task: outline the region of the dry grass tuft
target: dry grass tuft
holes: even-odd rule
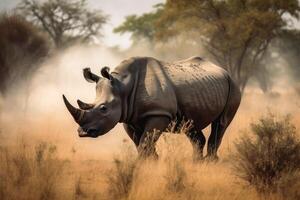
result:
[[[266,195],[287,190],[291,186],[282,183],[291,181],[295,183],[295,180],[291,180],[290,174],[297,174],[300,169],[300,142],[296,134],[296,128],[290,121],[290,117],[279,118],[269,113],[267,116],[261,117],[258,123],[252,123],[251,127],[253,134],[253,138],[246,136],[242,137],[236,144],[237,151],[234,168],[238,176],[252,186],[260,193]]]
[[[53,199],[57,196],[59,179],[64,167],[64,162],[57,159],[56,156],[56,146],[48,143],[42,142],[36,145],[34,150],[22,140],[14,149],[2,148],[0,154],[0,161],[1,165],[0,172],[0,199],[43,199],[41,200]]]
[[[79,177],[75,180],[75,187],[74,198],[75,200],[87,197],[87,196],[82,187],[82,179],[83,178]]]
[[[122,154],[118,157],[115,157],[113,161],[113,169],[109,171],[108,170],[107,177],[108,191],[108,195],[110,199],[125,199],[129,196],[133,183],[135,177],[135,171],[137,164],[136,156],[135,156],[132,148],[126,144],[128,142],[124,140],[124,144],[122,148],[124,150]]]

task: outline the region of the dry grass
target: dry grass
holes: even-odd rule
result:
[[[75,200],[87,197],[86,193],[85,193],[83,188],[82,187],[82,178],[80,177],[76,179],[75,182],[75,187],[74,198]]]
[[[0,172],[1,181],[0,186],[0,199],[42,199],[44,200],[57,198],[58,194],[58,184],[63,173],[64,165],[64,161],[57,159],[55,154],[57,146],[43,142],[37,144],[33,150],[23,139],[20,143],[13,148],[2,148],[0,154],[0,161],[1,165]]]
[[[124,150],[122,154],[117,157],[114,158],[113,163],[113,168],[107,172],[108,195],[109,199],[127,199],[130,194],[131,189],[132,191],[133,182],[135,178],[135,173],[136,167],[138,164],[136,158],[136,156],[130,146],[124,146],[123,149]],[[128,143],[124,140],[124,144]]]

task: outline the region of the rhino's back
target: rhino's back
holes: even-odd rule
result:
[[[151,115],[165,115],[174,118],[179,113],[187,119],[192,119],[197,128],[202,129],[218,117],[223,110],[226,103],[229,89],[227,72],[221,68],[209,62],[205,61],[198,57],[191,58],[186,60],[172,63],[162,62],[150,57],[136,57],[123,61],[120,65],[116,67],[114,72],[117,74],[125,85],[131,85],[129,91],[135,91],[133,97],[130,101],[132,105],[128,112],[132,114],[130,118],[132,122],[136,122],[141,118]],[[127,79],[136,84],[129,84],[125,83]]]
[[[179,112],[187,118],[192,119],[198,124],[199,128],[203,128],[209,124],[213,120],[218,117],[225,107],[227,100],[229,88],[227,72],[221,68],[207,61],[205,61],[198,57],[194,57],[186,60],[173,63],[164,63],[164,67],[173,85],[177,100]]]

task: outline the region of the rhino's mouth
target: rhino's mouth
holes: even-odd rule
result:
[[[93,129],[85,129],[81,127],[78,128],[78,133],[79,137],[90,137],[94,138],[98,137],[99,130]]]

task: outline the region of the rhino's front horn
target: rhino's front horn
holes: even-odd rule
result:
[[[63,94],[63,99],[66,106],[71,115],[73,116],[74,120],[78,123],[80,123],[81,119],[82,120],[84,113],[84,111],[76,108],[70,104],[66,97]]]
[[[90,104],[82,102],[81,100],[77,100],[77,103],[80,108],[80,109],[84,110],[88,110],[93,108],[95,105],[94,104]]]

